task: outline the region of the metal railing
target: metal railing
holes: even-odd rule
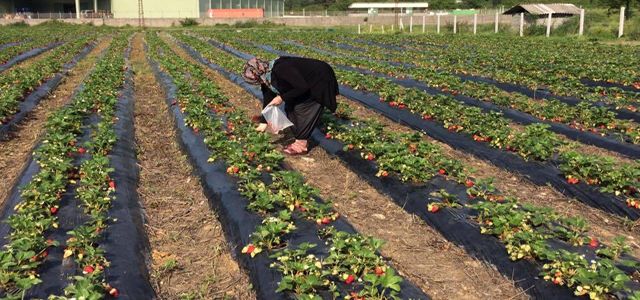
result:
[[[0,18],[5,19],[15,19],[19,20],[34,19],[74,19],[77,17],[77,13],[65,12],[49,12],[45,13],[35,12],[29,12],[27,13],[8,13],[0,14]],[[84,12],[80,14],[80,18],[89,19],[94,19],[113,18],[113,14],[110,12]]]

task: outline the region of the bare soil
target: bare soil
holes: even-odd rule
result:
[[[44,130],[44,125],[49,115],[70,101],[72,95],[76,88],[89,73],[102,52],[109,46],[111,39],[106,38],[98,42],[97,46],[82,60],[73,68],[69,71],[60,84],[49,96],[42,100],[37,107],[33,110],[28,118],[24,120],[12,134],[12,138],[7,141],[0,142],[0,174],[2,174],[2,180],[0,180],[0,205],[4,203],[20,174],[24,168],[32,151]]]
[[[133,41],[133,48],[131,61],[135,76],[135,133],[138,149],[138,158],[141,169],[138,191],[147,217],[146,227],[150,240],[152,255],[151,278],[159,299],[255,299],[248,277],[240,268],[232,256],[230,246],[225,240],[224,233],[215,213],[210,208],[198,178],[193,175],[193,171],[185,155],[181,152],[173,126],[173,122],[164,103],[165,95],[157,82],[146,60],[143,45],[143,34],[137,34]]]
[[[381,252],[400,273],[420,287],[430,296],[435,299],[525,299],[523,291],[515,287],[513,281],[504,277],[492,267],[470,257],[460,248],[450,243],[438,233],[419,218],[409,214],[395,204],[390,198],[378,192],[352,172],[338,160],[332,158],[322,149],[314,148],[307,157],[286,158],[288,163],[303,174],[309,183],[321,190],[322,198],[332,200],[336,210],[353,224],[360,233],[377,237],[387,241]],[[222,88],[223,92],[239,107],[244,107],[250,115],[259,113],[261,109],[259,102],[251,95],[212,70],[207,69],[207,75]],[[171,43],[172,48],[183,58],[195,62],[182,49]]]

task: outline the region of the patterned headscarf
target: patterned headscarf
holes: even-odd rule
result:
[[[257,85],[267,81],[266,76],[269,70],[269,62],[256,57],[254,57],[247,61],[245,65],[244,70],[242,75],[245,81],[250,84]]]

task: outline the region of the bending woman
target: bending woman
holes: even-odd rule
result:
[[[334,72],[330,65],[323,61],[305,58],[283,56],[269,62],[255,57],[246,63],[243,74],[244,80],[251,84],[260,85],[263,95],[263,108],[269,105],[280,105],[283,101],[285,105],[285,111],[289,120],[294,124],[293,129],[296,141],[285,147],[284,152],[293,155],[307,153],[308,140],[313,130],[319,122],[322,111],[325,107],[334,113],[337,107],[336,98],[339,92],[337,80]],[[267,127],[266,120],[262,116],[260,125],[255,130],[264,131]]]

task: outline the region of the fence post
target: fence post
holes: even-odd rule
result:
[[[369,33],[372,33],[372,24],[370,24],[369,27]]]
[[[546,37],[549,37],[551,32],[551,25],[552,17],[552,13],[549,13],[548,15],[547,22]]]
[[[495,25],[494,32],[497,33],[498,33],[499,27],[499,12],[496,12],[495,17]]]
[[[409,30],[411,34],[413,31],[413,16],[410,16],[410,26]]]
[[[325,9],[325,17],[328,17],[328,11],[329,10]]]
[[[362,25],[358,24],[358,34],[361,34],[361,26]]]
[[[452,16],[454,17],[453,20],[453,33],[456,34],[457,32],[457,15]]]
[[[307,16],[305,14],[305,8],[303,8],[303,17]]]
[[[620,9],[619,29],[618,38],[622,37],[624,33],[624,29],[625,13],[625,8],[623,5]]]
[[[437,32],[439,35],[440,31],[440,15],[437,15]]]
[[[579,36],[582,36],[584,32],[584,25],[585,9],[581,9],[580,12],[579,32]]]
[[[392,33],[395,29],[394,28],[394,24],[392,24],[391,27],[391,31]]]
[[[384,23],[382,26],[381,24],[382,33],[385,33],[384,27]]]
[[[474,14],[473,25],[473,34],[476,35],[477,33],[477,14]]]
[[[426,15],[423,15],[422,20],[422,33],[425,33],[426,19]]]
[[[523,36],[524,20],[524,13],[520,13],[520,17],[519,34],[521,38]]]

